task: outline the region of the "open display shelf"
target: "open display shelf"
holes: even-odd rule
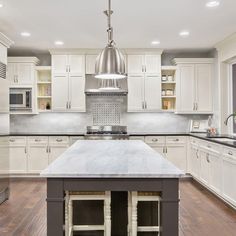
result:
[[[39,112],[44,112],[51,111],[51,67],[49,66],[38,66],[36,67],[37,73],[37,107]]]
[[[162,79],[161,77],[162,85],[162,109],[166,111],[173,111],[174,113],[176,106],[176,66],[162,66]]]

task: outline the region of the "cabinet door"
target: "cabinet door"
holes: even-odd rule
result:
[[[195,88],[194,69],[194,65],[190,64],[191,65],[181,65],[178,67],[177,74],[177,82],[176,86],[177,90],[177,101],[176,99],[177,105],[177,112],[193,112],[194,110],[195,96]]]
[[[161,76],[161,56],[159,55],[146,55],[145,58],[145,73],[148,74],[156,75]]]
[[[52,80],[52,109],[55,111],[66,111],[68,107],[68,103],[69,99],[68,94],[69,87],[68,86],[68,77],[66,76],[54,76]]]
[[[7,68],[7,77],[11,85],[13,85],[17,84],[16,77],[17,72],[17,68],[16,63],[8,63]]]
[[[144,92],[145,102],[146,104],[145,109],[149,111],[154,111],[161,110],[161,78],[157,76],[158,77],[150,76],[146,76],[145,79],[145,87]]]
[[[31,173],[39,173],[48,166],[48,157],[47,146],[29,146],[28,157],[28,172]]]
[[[26,173],[27,171],[27,151],[26,146],[11,146],[9,150],[10,152],[10,173],[15,173],[13,174],[22,173]]]
[[[199,152],[198,148],[193,145],[191,145],[190,156],[190,172],[192,175],[194,177],[198,179],[199,179],[200,173],[200,159]]]
[[[69,146],[52,146],[50,147],[49,148],[49,164],[50,164],[60,156],[68,147]]]
[[[142,76],[132,76],[128,77],[128,112],[143,111],[144,99],[144,77]]]
[[[210,154],[209,157],[209,187],[214,191],[217,193],[220,193],[221,183],[221,175],[222,177],[221,170],[221,159],[220,154]]]
[[[199,112],[210,112],[213,110],[212,99],[212,65],[210,64],[196,64],[195,67],[196,90],[196,94],[197,110]]]
[[[144,71],[144,56],[142,55],[128,55],[128,73],[129,75],[136,74],[142,74]]]
[[[70,76],[69,81],[69,94],[70,110],[72,111],[76,111],[85,112],[85,91],[84,93],[85,85],[85,77],[83,76]]]
[[[209,181],[209,153],[203,152],[201,152],[200,157],[200,180],[203,184],[208,185]]]
[[[164,157],[166,157],[164,151],[164,146],[151,146],[156,152],[160,154]]]
[[[35,76],[34,73],[34,67],[32,63],[17,63],[17,84],[24,85],[33,85]]]
[[[68,64],[68,56],[66,55],[53,55],[52,58],[52,72],[54,76],[66,76],[67,72]]]
[[[86,55],[86,65],[85,63],[86,70],[86,74],[95,74],[95,65],[96,59],[98,55]]]
[[[69,70],[70,76],[81,76],[83,75],[85,71],[84,56],[85,55],[69,55],[68,58]]]
[[[222,174],[223,179],[222,184],[223,185],[222,187],[223,197],[229,201],[236,206],[236,187],[235,189],[236,183],[236,157],[226,155],[225,154],[223,158],[223,162],[222,169],[223,167]]]
[[[8,113],[9,111],[9,80],[7,79],[0,79],[0,113]]]
[[[187,164],[186,147],[185,145],[170,145],[172,146],[167,146],[166,157],[166,158],[185,173],[186,173]]]

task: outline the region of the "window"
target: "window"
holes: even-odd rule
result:
[[[235,112],[236,110],[236,63],[232,65],[232,91],[233,89],[232,94],[232,111]],[[232,118],[233,126],[233,133],[236,134],[236,123],[234,122],[233,121],[235,120],[233,119]]]

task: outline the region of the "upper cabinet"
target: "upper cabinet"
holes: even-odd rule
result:
[[[156,75],[160,76],[161,72],[161,55],[128,55],[128,73],[129,75],[136,74],[141,74],[143,73]]]
[[[194,113],[203,114],[208,114],[213,112],[212,84],[213,76],[213,59],[209,58],[209,59],[203,58],[205,59],[185,59],[179,58],[174,60],[177,65],[177,76],[176,87],[177,93],[176,104],[177,102],[176,111],[178,113],[186,113],[190,114]]]
[[[8,61],[7,74],[10,84],[11,87],[26,86],[30,86],[30,87],[34,86],[35,82],[35,67],[39,61],[36,57],[8,57]]]
[[[78,112],[85,112],[85,95],[84,91],[85,85],[85,59],[84,55],[52,55],[52,110],[55,111]]]
[[[86,55],[86,74],[95,74],[95,65],[96,59],[98,55]]]
[[[128,55],[128,112],[152,112],[161,110],[161,55]]]

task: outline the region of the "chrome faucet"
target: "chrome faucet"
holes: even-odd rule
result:
[[[234,117],[236,117],[236,112],[233,113],[227,117],[225,121],[224,122],[225,125],[227,126],[229,118]]]

